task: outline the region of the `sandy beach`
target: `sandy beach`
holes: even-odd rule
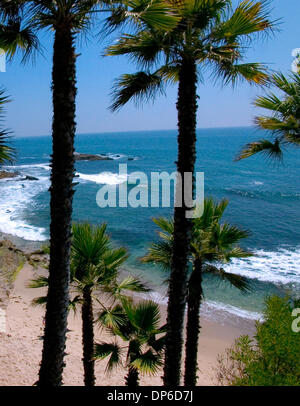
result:
[[[0,349],[0,385],[5,386],[26,385],[32,386],[37,380],[42,347],[43,323],[44,307],[33,307],[31,303],[32,299],[44,293],[42,289],[30,289],[26,287],[29,281],[38,275],[45,272],[26,264],[16,279],[7,308],[6,333],[0,333],[1,344]],[[222,354],[226,348],[232,344],[235,338],[244,333],[252,333],[254,322],[247,322],[240,326],[223,325],[210,320],[201,320],[202,329],[199,344],[199,376],[198,385],[217,385],[216,373],[217,359],[218,354]],[[64,385],[83,385],[82,350],[81,322],[80,311],[75,314],[70,312],[69,318],[66,353],[66,366],[64,372]],[[96,385],[106,386],[124,385],[124,376],[126,372],[123,368],[116,370],[109,376],[105,373],[106,361],[98,361],[96,365]],[[162,385],[161,373],[153,377],[141,377],[141,385]],[[113,340],[107,334],[95,327],[96,342]],[[161,305],[162,322],[164,322],[166,311],[165,307]]]

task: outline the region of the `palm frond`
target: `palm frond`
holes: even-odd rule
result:
[[[75,296],[72,300],[71,298],[70,302],[69,300],[68,311],[70,311],[72,310],[76,315],[77,309],[78,304],[82,304],[82,299],[80,295]]]
[[[127,322],[127,317],[123,309],[120,305],[119,305],[114,306],[114,307],[102,310],[99,314],[97,320],[100,324],[100,325],[104,327],[112,330],[116,330],[120,328],[120,326],[124,326]]]
[[[282,154],[281,143],[279,139],[275,139],[274,143],[268,140],[264,139],[258,141],[252,142],[247,144],[244,148],[239,154],[236,158],[236,161],[238,161],[249,157],[254,155],[258,153],[263,153],[267,155],[268,157],[273,158],[280,160],[282,160]]]
[[[140,354],[140,356],[134,359],[130,364],[132,366],[137,369],[137,370],[143,374],[148,375],[152,375],[156,374],[160,367],[163,365],[162,356],[156,353],[155,353],[150,349],[144,353]]]
[[[219,268],[215,266],[209,265],[208,265],[203,268],[203,272],[217,275],[220,278],[230,283],[230,284],[238,289],[244,293],[250,292],[254,289],[252,289],[250,281],[246,278],[242,276],[227,272],[222,268]]]
[[[115,343],[108,343],[103,342],[95,344],[95,348],[94,359],[97,360],[102,360],[108,357],[109,357],[109,359],[106,368],[106,373],[111,373],[113,369],[118,367],[118,366],[122,365],[122,350],[120,346],[119,346]]]
[[[155,63],[158,59],[162,50],[164,38],[162,34],[158,33],[153,33],[150,31],[145,30],[139,32],[135,35],[125,34],[116,42],[112,45],[107,48],[105,55],[112,56],[129,55],[131,59],[135,61],[143,67],[146,67]]]
[[[124,291],[143,292],[149,292],[151,289],[148,288],[139,278],[129,275],[116,285],[116,289],[120,294]]]
[[[113,111],[117,110],[126,104],[132,99],[136,105],[138,105],[145,101],[153,100],[155,96],[159,91],[162,95],[164,92],[162,79],[159,75],[145,72],[138,72],[134,74],[125,74],[120,77],[116,82],[113,88],[112,94],[114,102],[109,108]]]
[[[40,297],[34,298],[31,302],[32,306],[46,306],[47,302],[47,296],[42,296]]]
[[[107,249],[103,254],[100,262],[99,263],[96,271],[98,275],[98,282],[104,285],[115,279],[118,274],[120,266],[124,264],[124,263],[128,258],[128,254],[126,248],[121,247],[114,249]]]
[[[48,277],[40,276],[30,281],[27,286],[29,288],[37,288],[48,287],[49,283],[49,279]]]
[[[133,19],[136,20],[136,17],[147,26],[147,28],[158,30],[167,31],[171,30],[175,28],[180,18],[174,9],[169,2],[160,0],[153,0],[148,3],[146,8],[137,16],[133,15]],[[130,0],[130,5],[137,4],[137,9],[140,9],[142,4],[145,3],[145,0]]]
[[[172,249],[172,245],[170,242],[164,241],[158,241],[160,242],[152,243],[151,245],[148,249],[148,253],[139,259],[142,263],[147,263],[156,264],[160,266],[163,270],[169,271],[171,266]]]
[[[9,20],[7,24],[3,25],[0,25],[0,47],[5,51],[8,58],[11,60],[19,49],[23,54],[22,62],[25,62],[32,54],[34,52],[40,49],[39,41],[35,33],[30,26],[26,26],[22,27],[21,18],[15,18]]]
[[[73,261],[79,263],[84,262],[93,264],[97,265],[103,254],[109,247],[109,238],[106,234],[106,224],[96,227],[91,226],[89,223],[74,223],[72,227],[72,253]]]
[[[212,37],[219,40],[224,39],[229,42],[233,42],[239,37],[244,36],[248,37],[252,34],[261,32],[265,33],[273,31],[275,23],[269,20],[269,13],[268,2],[264,1],[243,0],[237,7],[231,17],[217,26],[212,33]]]
[[[269,81],[269,77],[267,73],[267,68],[263,65],[259,63],[234,64],[229,61],[225,60],[221,60],[216,66],[215,75],[217,78],[221,78],[225,85],[231,83],[235,86],[239,80],[246,80],[249,84],[253,84],[262,86],[266,85]]]
[[[160,217],[151,219],[154,221],[153,222],[163,231],[159,231],[158,233],[161,238],[167,241],[168,241],[172,240],[174,231],[174,222],[172,218],[171,218]]]
[[[208,237],[207,242],[208,250],[210,246],[211,247],[217,247],[217,251],[223,250],[222,251],[226,250],[231,247],[242,239],[246,239],[249,235],[249,231],[241,229],[239,227],[225,223],[223,224],[215,223],[212,227],[209,234],[209,239]]]
[[[151,301],[142,301],[135,304],[130,303],[125,304],[124,308],[127,316],[131,324],[145,335],[158,330],[159,326],[160,318],[160,312],[159,305]]]

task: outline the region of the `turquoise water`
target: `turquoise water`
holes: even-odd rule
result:
[[[292,150],[287,151],[283,164],[277,165],[258,156],[238,163],[232,161],[243,145],[251,140],[261,138],[262,134],[250,128],[198,130],[197,152],[198,156],[196,170],[205,172],[205,195],[219,199],[228,198],[230,202],[224,219],[251,231],[251,235],[242,245],[256,252],[256,258],[234,262],[227,268],[233,272],[247,276],[256,292],[244,296],[217,278],[210,276],[205,277],[205,311],[213,315],[217,308],[248,317],[256,317],[262,308],[264,297],[271,293],[285,294],[289,292],[298,292],[300,285],[300,235],[299,212],[300,197],[299,152]],[[166,276],[159,269],[140,264],[137,259],[145,253],[150,242],[157,238],[151,217],[172,214],[172,208],[99,208],[96,203],[96,193],[103,184],[116,184],[124,181],[118,174],[120,162],[128,164],[128,173],[142,171],[149,175],[151,171],[174,172],[176,156],[176,131],[140,132],[78,135],[76,139],[76,151],[85,153],[108,154],[114,159],[108,161],[78,162],[76,168],[78,176],[74,204],[74,220],[88,221],[94,224],[106,222],[114,243],[126,246],[131,255],[126,268],[131,272],[141,275],[156,291],[151,295],[159,301],[164,300],[165,287],[162,283]],[[0,181],[1,200],[0,205],[0,231],[26,240],[41,241],[48,239],[49,211],[49,186],[51,142],[51,137],[15,138],[15,145],[18,151],[18,160],[13,168],[23,174],[35,176],[38,181],[6,180]]]

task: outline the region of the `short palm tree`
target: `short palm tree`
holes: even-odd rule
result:
[[[108,373],[115,367],[122,365],[122,355],[125,349],[127,351],[125,367],[129,370],[124,380],[127,386],[135,387],[139,385],[139,373],[146,374],[155,374],[162,365],[164,342],[164,327],[160,327],[160,318],[159,305],[151,301],[142,301],[135,304],[128,298],[123,300],[110,309],[104,310],[99,316],[99,323],[103,327],[111,334],[127,343],[125,348],[120,345],[115,341],[110,343],[102,342],[95,345],[95,359],[102,360],[109,357],[106,369]]]
[[[287,77],[281,73],[273,74],[272,82],[276,89],[281,93],[282,97],[278,96],[272,92],[267,95],[262,97],[258,97],[254,103],[255,106],[268,110],[272,116],[259,116],[255,118],[255,123],[258,128],[269,131],[275,140],[263,139],[249,143],[238,156],[237,160],[247,158],[258,153],[263,153],[272,158],[282,159],[282,147],[292,145],[300,147],[300,73],[292,73]]]
[[[224,83],[236,83],[238,79],[244,79],[250,83],[264,85],[267,80],[267,75],[263,66],[257,63],[241,63],[245,49],[244,44],[260,33],[266,33],[274,28],[270,19],[266,1],[243,0],[233,11],[230,0],[169,0],[169,5],[178,19],[176,27],[168,31],[156,30],[144,24],[136,34],[125,34],[107,50],[107,55],[128,55],[146,70],[133,74],[125,74],[116,83],[114,90],[114,102],[111,107],[114,111],[133,99],[138,102],[154,97],[155,92],[161,90],[164,82],[178,82],[178,97],[177,101],[178,121],[178,149],[177,170],[183,180],[185,173],[194,174],[196,151],[197,84],[202,72],[210,68],[213,75]],[[179,385],[180,379],[181,358],[183,341],[182,337],[184,312],[187,288],[187,270],[192,224],[187,214],[194,205],[192,199],[194,195],[194,180],[191,185],[185,185],[193,191],[190,197],[184,196],[185,187],[177,189],[174,213],[174,238],[169,291],[164,379],[165,386]]]
[[[93,300],[100,304],[102,309],[106,308],[101,303],[101,294],[108,294],[113,301],[119,300],[127,291],[133,291],[146,292],[149,290],[136,278],[129,276],[120,281],[118,279],[121,265],[125,262],[128,257],[127,252],[125,248],[112,248],[110,239],[106,232],[106,225],[94,227],[87,223],[73,224],[72,231],[71,262],[71,294],[74,290],[69,303],[69,310],[73,309],[75,311],[77,306],[81,304],[82,328],[83,362],[84,370],[84,380],[85,386],[94,386],[95,382],[94,361],[94,319]],[[49,287],[49,280],[47,277],[39,277],[30,283],[29,287],[34,288]],[[33,300],[33,305],[40,305],[47,303],[47,297],[39,297]]]
[[[75,224],[72,229],[73,233],[71,252],[71,281],[79,292],[81,302],[82,324],[83,361],[84,371],[84,381],[86,386],[94,386],[95,382],[94,363],[94,326],[93,303],[92,296],[94,291],[102,286],[109,284],[111,280],[116,278],[119,266],[127,260],[127,255],[126,250],[122,248],[115,250],[110,249],[109,238],[106,234],[106,225],[102,225],[101,227],[93,228],[88,224]]]
[[[229,201],[223,200],[217,204],[211,199],[205,199],[203,213],[201,217],[193,219],[193,223],[190,261],[192,265],[188,283],[187,306],[186,344],[185,351],[185,371],[184,382],[185,386],[195,386],[197,379],[197,364],[198,340],[200,329],[200,323],[199,319],[200,307],[203,294],[202,277],[204,273],[211,273],[217,275],[242,291],[248,290],[249,286],[245,278],[225,271],[221,264],[229,263],[232,258],[243,258],[251,256],[250,252],[245,251],[236,245],[242,239],[247,237],[248,233],[235,226],[232,226],[226,223],[219,224]],[[148,253],[140,260],[145,263],[152,263],[157,264],[169,271],[171,266],[171,258],[174,230],[174,221],[163,218],[158,218],[153,220],[160,228],[159,236],[162,237],[160,241],[151,245]]]

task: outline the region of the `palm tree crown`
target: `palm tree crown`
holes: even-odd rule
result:
[[[282,159],[282,146],[294,145],[299,148],[300,144],[300,73],[292,73],[287,77],[280,73],[272,76],[272,82],[275,87],[282,95],[282,98],[272,92],[267,95],[262,97],[258,97],[254,103],[254,106],[268,110],[272,116],[260,116],[256,117],[255,122],[258,128],[269,131],[275,140],[262,139],[258,141],[249,143],[238,156],[237,160],[244,159],[261,152],[272,158]]]
[[[132,98],[138,103],[145,99],[152,98],[157,90],[162,90],[163,82],[176,82],[179,78],[179,69],[184,59],[193,60],[198,67],[198,78],[202,75],[207,68],[211,68],[212,75],[217,79],[221,79],[225,83],[236,83],[238,79],[245,79],[250,83],[265,84],[268,79],[265,67],[258,63],[239,63],[244,56],[244,43],[254,34],[261,32],[265,33],[273,29],[273,23],[269,20],[265,2],[247,0],[242,2],[233,12],[231,8],[231,1],[225,0],[196,0],[174,1],[170,0],[169,4],[174,14],[175,28],[167,32],[144,25],[142,29],[135,34],[124,34],[119,41],[108,48],[107,55],[127,55],[147,70],[133,74],[124,74],[116,83],[114,89],[114,102],[111,107],[114,111],[127,103]],[[158,68],[151,73],[150,68],[156,67]]]

